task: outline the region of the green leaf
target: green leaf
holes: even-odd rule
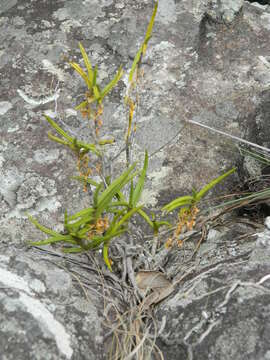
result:
[[[116,207],[121,207],[119,206],[129,207],[129,204],[127,202],[123,201],[113,201],[115,202],[111,202],[106,209],[108,212],[111,208]]]
[[[104,242],[103,249],[103,258],[105,263],[110,271],[112,272],[112,270],[110,260],[108,256],[108,244],[105,244]]]
[[[194,200],[193,196],[190,196],[186,195],[188,196],[183,196],[176,199],[171,202],[163,207],[162,210],[168,212],[172,211],[177,208],[186,205],[191,205],[194,201]]]
[[[122,188],[124,186],[136,175],[136,172],[131,175],[131,173],[133,170],[135,166],[135,164],[134,164],[120,176],[111,183],[102,193],[99,197],[98,199],[97,212],[96,211],[97,217],[101,215],[101,214],[104,210],[109,204],[113,198]]]
[[[118,223],[116,223],[112,231],[113,232],[117,231],[122,226],[127,222],[132,215],[142,208],[142,206],[136,208],[134,208],[128,211],[121,219]]]
[[[91,214],[93,214],[95,210],[91,207],[84,209],[74,214],[75,215],[68,216],[68,222],[72,221],[85,216],[91,216]]]
[[[93,84],[93,76],[94,78],[92,66],[90,61],[82,44],[80,42],[79,44],[80,50],[83,57],[84,62],[88,73],[88,80],[87,84],[89,85],[89,89],[91,89]]]
[[[85,101],[81,102],[80,104],[75,107],[75,110],[80,110],[86,108],[89,103],[86,99]]]
[[[169,222],[165,221],[155,221],[154,219],[153,224],[154,234],[155,236],[158,235],[159,228],[162,226],[172,227],[170,226],[172,226]]]
[[[73,247],[69,248],[64,248],[61,250],[65,253],[80,253],[86,251],[86,250],[80,247],[79,248]]]
[[[94,237],[89,244],[87,244],[84,248],[80,247],[63,248],[62,251],[65,253],[77,253],[84,252],[90,250],[96,249],[97,248],[103,243],[110,240],[112,238],[120,235],[127,230],[119,230],[119,231],[115,233],[112,236],[111,234],[107,236]]]
[[[201,198],[205,196],[208,191],[212,189],[212,188],[223,180],[230,175],[236,171],[236,168],[233,168],[224,174],[213,180],[208,184],[201,189],[196,195],[196,202],[200,201]]]
[[[72,142],[73,140],[74,139],[70,136],[54,122],[49,116],[45,115],[44,115],[46,119],[50,124],[58,133],[69,141]]]
[[[98,207],[98,200],[99,192],[100,192],[103,185],[102,183],[98,185],[93,195],[93,204],[95,209],[99,208]]]
[[[34,246],[41,246],[48,245],[54,243],[63,241],[68,243],[75,244],[76,244],[76,241],[73,240],[72,236],[62,236],[61,235],[57,236],[51,237],[45,240],[30,242],[28,242],[29,245]]]
[[[85,154],[86,153],[89,151],[93,152],[94,153],[98,156],[100,156],[100,152],[97,149],[95,145],[96,144],[91,144],[85,143],[74,138],[73,141],[74,150],[76,149],[82,151],[80,150],[85,150]]]
[[[135,56],[131,69],[129,75],[129,82],[132,82],[134,72],[135,72],[137,65],[139,62],[140,61],[143,49],[143,45],[141,45],[140,49],[138,51]]]
[[[67,228],[70,234],[74,235],[72,236],[77,236],[79,231],[87,225],[91,224],[92,223],[95,221],[95,217],[91,216],[86,216],[82,217],[78,220],[76,222],[70,223],[67,226]],[[89,229],[89,227],[87,226],[88,231]]]
[[[99,101],[101,97],[100,93],[97,86],[95,85],[93,88],[93,90],[96,101]]]
[[[104,145],[111,144],[115,143],[115,139],[113,138],[111,139],[105,139],[99,140],[98,144],[102,146]]]
[[[70,62],[69,64],[74,68],[77,73],[81,76],[89,90],[91,89],[92,85],[87,75],[84,71],[78,64],[74,62]]]
[[[153,222],[147,214],[141,209],[140,210],[139,208],[138,213],[153,229],[154,225]]]
[[[147,170],[148,166],[148,154],[146,150],[145,155],[144,164],[143,169],[140,176],[134,191],[132,198],[132,207],[136,206],[136,205],[140,199],[142,191],[143,191],[144,184]]]
[[[156,2],[150,21],[148,25],[145,37],[143,43],[137,53],[135,57],[130,71],[129,78],[129,82],[132,82],[133,75],[136,69],[136,68],[140,61],[142,57],[145,53],[147,46],[149,40],[150,40],[152,33],[152,31],[156,14],[158,6],[158,2]]]
[[[102,101],[106,95],[113,89],[121,78],[123,74],[123,70],[121,65],[117,73],[111,82],[107,85],[105,87],[101,93],[100,97]]]
[[[96,85],[98,70],[98,68],[96,64],[94,71],[93,78],[93,87],[97,86]]]
[[[91,185],[97,187],[99,184],[95,181],[90,178],[86,178],[83,176],[74,176],[70,178],[76,180],[77,180],[84,183],[86,182]]]
[[[51,134],[53,133],[49,132],[48,133],[48,137],[49,139],[59,143],[66,146],[70,146],[70,143],[57,137]]]
[[[149,23],[148,26],[145,37],[144,42],[144,44],[148,45],[147,44],[152,35],[152,31],[154,23],[155,18],[157,11],[158,6],[158,2],[156,2],[151,18]]]
[[[134,187],[133,178],[130,183],[130,187],[129,202],[129,207],[131,208],[133,207],[132,203],[133,205],[133,197],[134,191]]]
[[[44,233],[45,233],[52,236],[57,236],[59,235],[58,232],[56,232],[42,225],[35,219],[29,214],[25,214],[28,216],[29,221],[33,223],[38,229]],[[64,238],[66,236],[62,235],[60,235]]]

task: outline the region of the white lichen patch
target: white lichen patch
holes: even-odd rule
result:
[[[66,110],[65,108],[65,113],[67,118],[73,116],[77,116],[77,111],[71,108],[67,108]]]
[[[177,18],[176,7],[175,1],[173,0],[160,0],[159,2],[158,13],[157,11],[156,21],[159,21],[166,25],[170,24],[171,23],[176,22]]]
[[[46,326],[47,330],[51,333],[55,340],[58,348],[61,353],[69,359],[70,359],[73,353],[70,342],[70,335],[66,331],[65,327],[61,323],[56,320],[51,312],[38,300],[31,297],[24,293],[20,293],[20,300],[26,308],[29,313],[39,322]]]
[[[44,149],[39,149],[41,150],[36,150],[34,153],[34,160],[40,164],[42,164],[51,163],[59,158],[59,150],[57,149],[46,150]]]
[[[10,102],[6,101],[2,101],[1,103],[0,101],[0,116],[5,114],[6,113],[12,108],[12,104]]]
[[[21,98],[28,104],[32,107],[35,107],[46,104],[52,101],[56,101],[59,98],[60,92],[59,90],[57,91],[52,95],[47,96],[40,99],[33,98],[26,94],[23,90],[19,89],[17,91]]]
[[[161,169],[154,171],[149,174],[148,175],[148,179],[152,180],[151,181],[151,189],[147,188],[144,189],[142,194],[141,201],[143,204],[154,207],[155,206],[157,202],[157,198],[156,197],[158,194],[157,189],[161,189],[163,182],[164,179],[169,176],[170,168],[168,167],[162,167]]]
[[[6,286],[11,288],[15,288],[15,289],[20,291],[24,291],[31,295],[34,295],[27,283],[24,279],[13,273],[7,270],[0,267],[0,282]]]
[[[46,287],[45,286],[41,281],[37,279],[34,279],[29,282],[29,287],[34,291],[38,293],[44,293],[46,291]]]
[[[59,68],[50,62],[49,60],[45,59],[42,61],[43,67],[43,68],[49,72],[57,77],[59,81],[63,81],[63,83],[66,79],[66,76],[64,72]]]
[[[7,132],[10,133],[12,133],[18,131],[20,129],[18,124],[13,127],[8,128]]]
[[[24,177],[25,176],[16,169],[18,168],[13,167],[5,171],[0,171],[0,193],[3,197],[10,207],[15,207],[16,203],[16,197],[17,199],[16,192],[17,190],[23,181]]]
[[[60,28],[63,32],[68,33],[69,33],[72,28],[76,27],[80,27],[82,26],[80,22],[72,19],[68,19],[68,20],[63,21],[60,26]]]

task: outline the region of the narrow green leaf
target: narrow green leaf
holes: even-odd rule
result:
[[[95,218],[92,216],[86,216],[82,217],[78,220],[76,222],[70,223],[68,225],[68,229],[71,234],[75,236],[77,236],[77,232],[83,227],[90,224],[95,221]],[[89,231],[89,226],[88,229]]]
[[[96,189],[93,195],[93,200],[94,208],[97,209],[98,205],[98,199],[99,193],[101,190],[103,184],[99,184]]]
[[[109,204],[114,196],[120,191],[123,186],[133,178],[136,174],[135,172],[131,175],[130,175],[133,170],[135,166],[135,164],[133,164],[130,168],[126,170],[123,174],[113,181],[103,192],[98,199],[98,209],[97,214],[99,214],[100,215]]]
[[[146,150],[145,155],[144,164],[143,169],[140,176],[136,186],[134,192],[132,199],[132,207],[136,206],[136,205],[140,199],[142,191],[143,191],[144,184],[147,170],[148,166],[148,154]]]
[[[171,202],[163,207],[162,210],[168,212],[172,211],[177,208],[181,206],[187,205],[191,205],[194,200],[193,196],[190,196],[186,195],[188,196],[183,196],[176,199]]]
[[[156,2],[151,18],[149,23],[147,29],[144,41],[144,43],[146,46],[148,42],[151,37],[155,18],[157,11],[158,6],[158,2]]]
[[[72,139],[75,146],[75,148],[84,150],[93,152],[94,153],[98,156],[102,155],[100,153],[97,149],[95,145],[96,144],[91,144],[85,143],[74,138],[75,139]]]
[[[72,221],[85,216],[89,216],[94,213],[95,210],[91,207],[84,209],[70,216],[68,216],[68,222]]]
[[[153,221],[154,234],[155,236],[158,235],[159,229],[161,226],[165,226],[169,227],[173,226],[168,222],[166,221]]]
[[[136,208],[134,208],[128,211],[114,227],[113,232],[116,231],[127,222],[132,215],[142,208],[142,206]]]
[[[134,72],[135,72],[137,65],[139,62],[141,58],[143,49],[143,45],[141,45],[140,49],[138,51],[135,56],[131,69],[129,75],[129,79],[128,79],[131,84],[132,81]]]
[[[112,270],[110,260],[108,254],[108,244],[104,244],[103,247],[103,258],[105,263],[110,271],[112,272]]]
[[[76,243],[71,236],[63,236],[65,237],[58,235],[60,236],[57,236],[51,237],[45,240],[30,242],[28,242],[29,245],[36,246],[40,246],[47,245],[58,242],[62,242],[62,241],[73,244],[77,244]]]
[[[130,183],[130,187],[129,200],[129,207],[132,208],[133,206],[133,199],[134,191],[134,187],[133,178]]]
[[[122,216],[126,213],[126,209],[122,210],[117,210],[119,211],[115,213],[113,219],[110,224],[109,228],[107,229],[106,234],[108,235],[112,234],[113,230],[114,229],[117,222],[121,217]]]
[[[199,191],[196,195],[196,202],[200,201],[201,198],[205,196],[208,191],[212,189],[212,188],[223,180],[230,175],[236,171],[236,168],[233,168],[224,174],[213,180]]]
[[[82,44],[80,42],[79,44],[80,50],[82,54],[83,58],[88,74],[88,81],[89,89],[91,89],[93,85],[93,76],[94,78],[92,66],[90,61]]]
[[[101,100],[103,100],[106,95],[113,89],[121,78],[123,74],[123,70],[121,65],[117,73],[111,82],[107,85],[105,87],[101,93]]]
[[[56,142],[66,146],[70,146],[70,143],[67,141],[61,139],[51,134],[53,133],[49,132],[48,133],[48,138]]]
[[[29,214],[25,214],[28,216],[29,221],[33,223],[39,230],[46,234],[53,236],[58,236],[59,234],[59,233],[52,230],[42,225],[34,218]],[[60,235],[63,237],[64,239],[64,235]]]
[[[121,201],[113,201],[115,202],[111,202],[106,209],[108,212],[109,210],[110,209],[114,207],[121,207],[119,206],[129,207],[129,204],[128,203],[124,201],[125,202]]]
[[[154,227],[153,222],[147,214],[141,209],[140,210],[139,208],[138,213],[152,228]]]
[[[96,64],[94,71],[93,78],[93,87],[97,86],[96,85],[97,80],[98,68]]]
[[[115,143],[115,139],[113,138],[111,139],[107,139],[99,140],[98,144],[102,146],[104,145],[111,144]]]
[[[94,94],[96,101],[99,101],[101,97],[100,93],[97,86],[94,86],[93,89]]]
[[[148,25],[145,37],[143,43],[138,51],[139,52],[137,52],[132,65],[129,76],[129,82],[132,82],[133,75],[135,71],[137,66],[146,50],[149,39],[150,40],[152,33],[152,31],[156,14],[158,6],[158,2],[156,2],[150,21]]]
[[[89,103],[87,102],[89,101],[84,101],[82,102],[74,108],[76,109],[74,110],[80,110],[86,108]]]
[[[162,226],[166,226],[170,227],[173,225],[167,221],[156,221],[156,225],[157,223],[159,227]]]
[[[72,247],[70,248],[64,248],[63,247],[62,252],[67,253],[80,253],[86,251],[86,250],[80,247],[81,248]]]
[[[89,79],[87,75],[84,71],[78,64],[74,62],[70,62],[69,64],[74,68],[77,73],[81,76],[89,90],[91,89],[91,84]]]
[[[86,178],[83,176],[74,176],[70,178],[76,180],[77,180],[84,183],[86,182],[91,185],[97,187],[99,184],[95,181],[90,178]]]
[[[61,135],[69,141],[72,142],[73,140],[74,139],[70,136],[54,122],[49,116],[45,115],[44,116],[46,119],[55,130]]]

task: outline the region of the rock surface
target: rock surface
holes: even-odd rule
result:
[[[89,198],[71,177],[76,174],[73,157],[66,149],[50,141],[45,134],[50,128],[41,115],[48,114],[74,135],[90,141],[85,120],[73,111],[85,90],[81,81],[65,62],[65,58],[81,62],[78,41],[83,43],[93,63],[99,66],[99,77],[105,85],[122,63],[127,71],[143,38],[152,10],[152,0],[127,0],[41,1],[0,1],[0,80],[0,176],[1,302],[1,346],[3,359],[100,359],[104,357],[104,328],[100,296],[93,289],[96,279],[86,265],[82,267],[78,262],[87,263],[87,258],[75,258],[70,271],[66,271],[66,259],[42,254],[26,247],[25,241],[40,239],[40,234],[28,221],[25,212],[30,213],[55,230],[61,231],[64,211],[78,211],[89,204]],[[186,120],[193,120],[269,148],[270,72],[270,7],[241,1],[216,1],[200,0],[192,1],[160,0],[154,31],[143,65],[143,77],[133,157],[142,159],[146,148],[150,154],[150,166],[143,200],[153,211],[178,196],[190,193],[193,187],[199,188],[235,164],[240,159],[235,144],[229,139],[187,123]],[[234,244],[235,232],[222,229],[220,234],[212,234],[202,246],[196,271],[179,283],[176,292],[156,310],[160,324],[166,320],[163,332],[161,324],[158,342],[166,360],[178,358],[202,359],[269,359],[269,280],[264,277],[270,273],[268,245],[255,244],[256,237],[251,237],[249,242]],[[109,151],[112,158],[123,147],[126,121],[123,99],[127,82],[126,74],[108,98],[104,111],[104,128],[117,139]],[[85,293],[73,274],[76,269],[78,273],[93,282],[90,292],[92,302],[85,300]],[[171,254],[167,270],[169,275],[175,274],[184,253]],[[236,174],[234,179],[217,188],[213,194],[232,187],[238,180]],[[125,161],[123,153],[113,165],[116,172]],[[251,230],[247,225],[244,234]]]

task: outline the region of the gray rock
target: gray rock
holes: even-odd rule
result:
[[[222,22],[226,24],[231,24],[234,20],[241,12],[243,7],[244,1],[245,0],[211,0],[209,4],[210,6],[209,11],[208,9],[207,13],[211,19],[217,22]]]
[[[249,260],[246,254],[233,260],[232,256],[227,259],[207,266],[202,269],[197,268],[191,271],[187,279],[176,285],[174,294],[156,310],[159,319],[161,332],[159,336],[158,345],[166,355],[166,359],[184,358],[189,359],[240,359],[268,359],[270,343],[267,334],[269,330],[270,267],[269,262],[270,258],[269,245],[269,230],[267,229],[259,238]]]
[[[13,250],[1,247],[1,264],[0,268],[1,280],[0,304],[1,310],[1,359],[7,360],[15,358],[19,360],[31,358],[40,359],[104,359],[101,341],[103,332],[102,327],[102,319],[98,316],[98,305],[86,299],[81,287],[74,286],[71,274],[66,267],[59,267],[49,260],[49,256],[45,257],[36,252],[31,254],[24,251]]]

